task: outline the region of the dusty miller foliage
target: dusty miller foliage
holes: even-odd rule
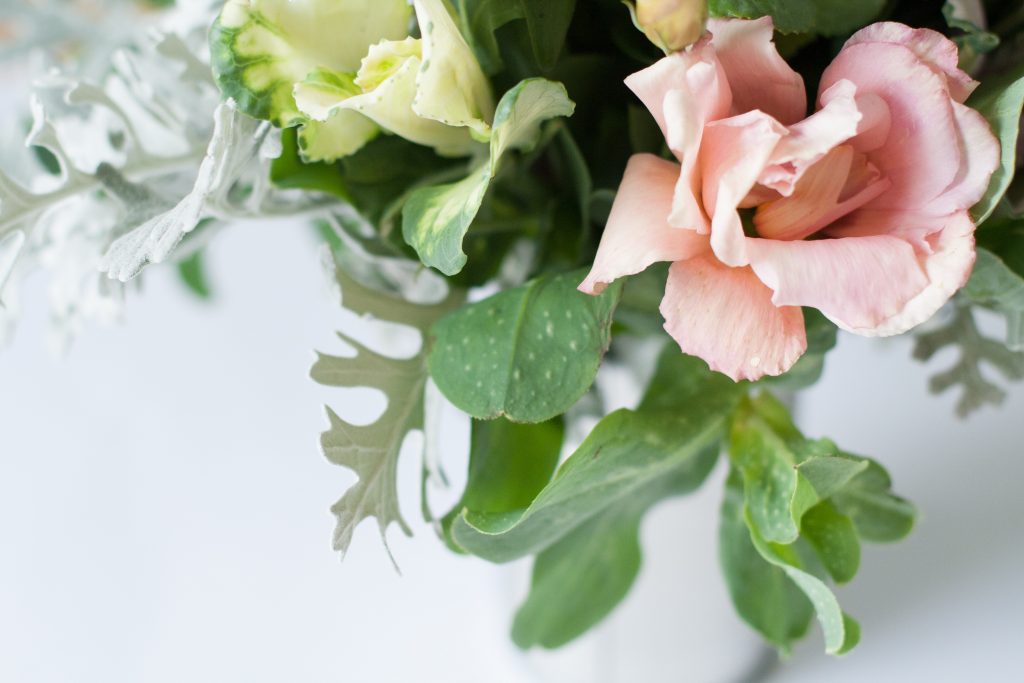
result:
[[[946,348],[957,348],[959,356],[953,366],[933,376],[930,380],[929,386],[932,392],[939,394],[960,386],[961,391],[956,408],[957,415],[964,418],[988,405],[999,405],[1006,399],[1006,391],[986,372],[993,370],[1006,381],[1019,381],[1024,379],[1024,352],[1012,351],[1003,341],[988,338],[979,330],[971,306],[960,301],[953,306],[948,322],[938,328],[918,335],[913,356],[920,361],[927,361]]]
[[[7,338],[17,315],[17,284],[30,271],[44,267],[51,275],[49,293],[56,346],[64,347],[86,321],[117,318],[124,298],[124,284],[150,263],[164,261],[186,236],[202,224],[207,234],[216,223],[205,220],[296,214],[320,204],[320,200],[303,192],[275,190],[268,182],[270,161],[279,154],[279,137],[269,124],[238,113],[231,102],[222,103],[203,54],[210,4],[199,0],[168,14],[163,29],[147,33],[136,27],[134,43],[110,52],[109,67],[97,79],[54,69],[34,83],[29,98],[32,121],[19,164],[11,151],[3,150],[4,172],[0,172],[0,341]]]

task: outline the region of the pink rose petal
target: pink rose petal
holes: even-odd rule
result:
[[[901,311],[869,329],[851,329],[862,336],[889,336],[903,333],[927,321],[946,303],[955,292],[965,285],[970,276],[975,260],[974,224],[966,211],[949,217],[944,229],[934,234],[932,254],[925,259],[925,268],[929,282],[926,288],[908,302]]]
[[[888,236],[873,236],[805,241],[783,241],[763,239],[749,239],[747,249],[754,272],[774,293],[772,300],[776,306],[808,306],[816,308],[842,328],[860,332],[875,328],[904,309],[908,302],[923,291],[930,284],[912,246],[902,239]]]
[[[936,201],[930,204],[928,209],[936,213],[945,214],[972,207],[983,197],[988,187],[992,175],[999,166],[1001,151],[988,123],[978,112],[962,104],[954,103],[953,110],[958,132],[963,162],[955,179]]]
[[[634,155],[630,160],[606,226],[592,269],[578,289],[589,294],[599,294],[610,283],[621,277],[638,273],[657,262],[685,259],[708,250],[708,239],[691,231],[672,228],[667,223],[667,216],[671,208],[674,184],[679,174],[679,165],[648,154]]]
[[[781,240],[796,240],[808,237],[828,226],[847,214],[868,203],[888,189],[890,182],[886,179],[867,175],[856,169],[855,165],[866,166],[866,162],[850,146],[844,145],[834,149],[805,174],[791,195],[759,205],[754,217],[754,223],[759,237]],[[851,184],[852,178],[857,178],[858,182]]]
[[[711,43],[724,69],[733,94],[733,111],[738,114],[759,109],[786,125],[792,124],[804,118],[807,108],[807,97],[802,77],[790,67],[778,53],[773,42],[773,23],[770,16],[748,21],[722,19],[711,19],[707,25],[713,36]]]
[[[714,122],[706,127],[701,153],[701,163],[704,169],[702,194],[705,208],[712,216],[711,233],[711,245],[716,255],[723,263],[733,266],[747,265],[744,230],[737,208],[750,192],[779,141],[786,133],[786,129],[762,111],[753,111],[742,115]]]
[[[847,79],[856,84],[858,95],[875,94],[888,106],[891,122],[890,131],[882,147],[869,152],[869,158],[892,183],[893,187],[874,203],[875,207],[905,208],[924,205],[939,196],[956,178],[962,162],[953,108],[944,80],[921,61],[915,53],[903,46],[883,43],[859,43],[845,48],[825,71],[821,87],[826,90],[839,80]]]
[[[855,136],[858,131],[858,124],[862,118],[856,99],[856,86],[849,81],[840,80],[822,95],[823,108],[807,118],[789,127],[788,133],[777,145],[767,166],[759,177],[758,182],[785,195],[789,195],[806,170],[836,147]]]
[[[890,22],[880,22],[868,26],[854,34],[847,42],[844,48],[859,44],[872,43],[898,44],[911,49],[920,60],[935,72],[945,78],[951,95],[959,103],[964,102],[978,84],[966,73],[959,68],[959,55],[957,45],[937,31],[921,28],[915,29],[900,23]]]
[[[766,375],[778,375],[787,371],[805,351],[807,345],[802,310],[797,307],[778,307],[772,303],[770,290],[763,285],[749,268],[730,268],[720,263],[711,254],[672,264],[660,310],[665,320],[665,328],[684,352],[704,359],[711,368],[736,380],[756,380]]]

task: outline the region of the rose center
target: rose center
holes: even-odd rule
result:
[[[890,183],[866,157],[849,145],[841,145],[834,149],[807,170],[797,183],[788,197],[772,192],[776,198],[760,202],[752,218],[753,228],[759,237],[781,240],[798,240],[810,237],[876,198],[890,187]],[[764,197],[764,188],[758,186],[750,197]]]

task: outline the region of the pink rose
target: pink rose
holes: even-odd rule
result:
[[[929,319],[967,280],[974,262],[974,225],[967,210],[981,198],[999,161],[999,146],[983,117],[962,103],[977,84],[957,67],[957,46],[937,32],[891,23],[876,23],[854,34],[822,76],[817,110],[808,118],[804,83],[774,49],[771,19],[719,20],[709,23],[710,34],[687,51],[671,55],[626,80],[657,121],[678,164],[642,153],[630,159],[591,271],[579,289],[593,295],[618,278],[639,272],[658,261],[672,262],[661,307],[666,329],[685,352],[705,359],[712,368],[740,380],[785,373],[807,349],[801,305],[816,308],[843,329],[866,336],[897,335]]]

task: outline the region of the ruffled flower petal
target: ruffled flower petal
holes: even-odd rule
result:
[[[744,230],[737,208],[749,194],[779,141],[786,133],[786,129],[762,111],[753,112],[715,122],[707,126],[701,152],[701,164],[704,170],[702,194],[705,208],[712,216],[711,231],[711,245],[717,257],[726,265],[735,266],[747,265]]]
[[[679,165],[648,154],[638,154],[630,159],[604,232],[592,269],[578,289],[589,294],[599,294],[610,283],[623,276],[639,273],[654,263],[685,259],[708,250],[708,239],[692,231],[673,228],[668,225],[667,217],[672,205],[673,188],[679,173]]]
[[[789,127],[788,132],[775,149],[769,162],[758,180],[760,184],[777,191],[787,197],[807,170],[831,151],[857,134],[862,115],[859,110],[856,98],[856,86],[849,81],[840,80],[822,95],[822,108],[811,116]]]
[[[699,146],[699,136],[704,124],[713,119],[727,116],[731,106],[731,91],[714,51],[705,40],[688,50],[671,54],[648,67],[627,77],[624,82],[637,96],[654,117],[667,141],[672,138],[679,149],[673,149],[678,158],[682,158],[695,137]],[[692,108],[692,112],[686,112],[684,121],[675,120],[680,112],[678,108],[673,112],[672,131],[665,110],[667,100],[680,98]],[[679,93],[670,98],[672,92]]]
[[[774,26],[770,16],[748,21],[722,19],[712,19],[707,26],[713,35],[712,44],[724,69],[733,94],[733,111],[738,114],[759,109],[787,126],[805,118],[807,107],[806,91],[802,77],[790,67],[777,51],[773,41]]]
[[[968,213],[964,211],[949,217],[944,228],[934,234],[931,254],[925,258],[924,265],[929,282],[926,288],[908,302],[902,310],[872,328],[850,330],[864,336],[888,336],[901,334],[927,321],[966,283],[970,276],[976,257],[974,234],[975,227]]]
[[[892,22],[880,22],[868,26],[855,33],[845,44],[844,49],[857,44],[877,43],[901,45],[913,51],[916,56],[931,69],[945,79],[952,98],[961,104],[979,84],[959,68],[959,55],[957,45],[937,31],[921,28],[915,29],[903,24]]]
[[[665,328],[684,352],[704,359],[711,368],[736,380],[756,380],[766,375],[778,375],[787,372],[805,351],[807,345],[802,310],[798,307],[776,307],[771,301],[771,291],[761,283],[749,268],[731,268],[720,263],[711,254],[672,264],[669,273],[665,295],[660,309],[665,321]]]
[[[972,207],[983,197],[988,187],[992,175],[999,166],[1001,151],[998,143],[984,117],[976,111],[962,104],[953,103],[953,111],[958,131],[963,163],[956,178],[937,200],[928,207],[930,211],[941,214],[951,213]]]
[[[962,161],[953,106],[944,79],[930,68],[910,49],[901,45],[871,42],[853,44],[843,49],[822,76],[822,88],[826,90],[844,78],[856,84],[858,95],[877,95],[888,107],[890,127],[883,145],[869,151],[852,140],[859,151],[868,151],[869,160],[892,182],[892,188],[873,202],[872,206],[905,209],[925,206],[945,191],[957,178]]]

